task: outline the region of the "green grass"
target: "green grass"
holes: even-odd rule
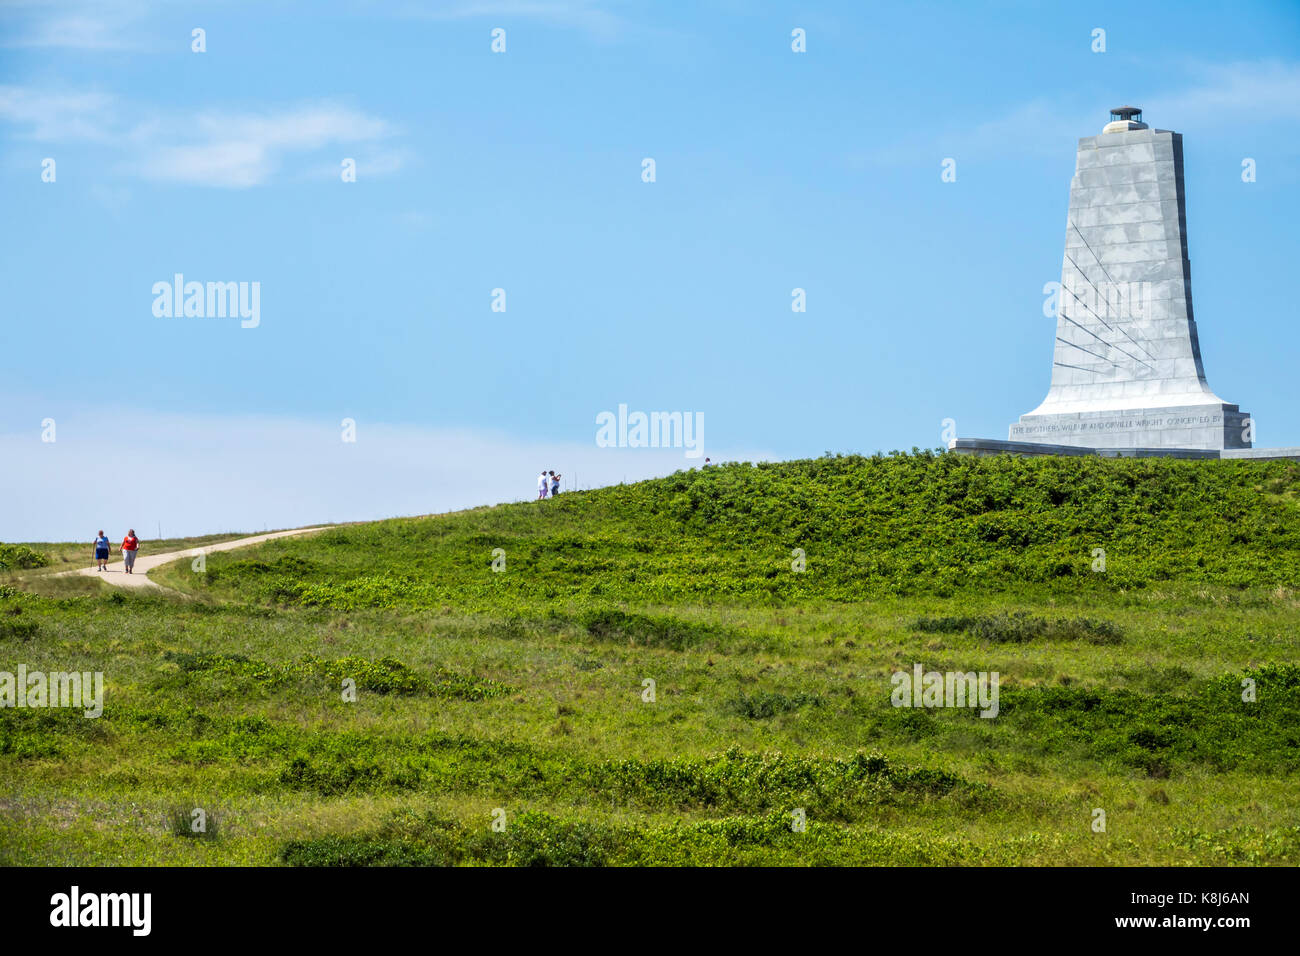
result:
[[[0,670],[102,670],[108,686],[100,720],[58,710],[0,710],[0,862],[27,864],[485,865],[834,864],[1190,865],[1300,863],[1300,599],[1300,469],[1287,462],[976,458],[919,455],[728,466],[536,502],[355,525],[208,557],[206,574],[181,561],[150,574],[169,591],[120,592],[97,581],[19,572],[0,585]],[[1000,714],[892,708],[890,674],[919,662],[926,670],[999,671]],[[188,828],[194,807],[215,823],[198,836]],[[1092,832],[1093,809],[1106,810],[1107,832]],[[1106,572],[1093,572],[1094,548],[1106,549]],[[494,548],[505,549],[506,571],[492,571]]]

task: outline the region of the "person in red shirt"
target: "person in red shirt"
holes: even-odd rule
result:
[[[135,534],[134,529],[129,529],[127,536],[124,538],[121,549],[125,567],[125,573],[132,574],[139,542]]]

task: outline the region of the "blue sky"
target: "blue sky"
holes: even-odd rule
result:
[[[1054,323],[1042,315],[1043,284],[1058,279],[1076,138],[1099,133],[1112,105],[1139,104],[1151,125],[1184,133],[1190,256],[1200,341],[1211,388],[1255,416],[1259,446],[1300,445],[1294,272],[1300,118],[1300,10],[1294,3],[936,4],[657,2],[646,0],[452,0],[444,3],[18,2],[0,4],[0,247],[7,311],[0,329],[0,540],[82,539],[105,524],[194,533],[428,512],[528,496],[543,465],[587,486],[690,467],[680,450],[596,448],[595,416],[618,407],[702,413],[714,459],[786,458],[940,445],[944,417],[965,437],[1005,437],[1008,424],[1041,402],[1049,383]],[[152,287],[179,272],[191,280],[260,283],[260,325],[245,330],[236,319],[155,317]],[[357,442],[340,442],[342,418],[357,421]],[[793,288],[806,289],[807,313],[790,312]],[[806,30],[807,53],[791,52],[792,29]],[[1241,182],[1242,159],[1256,160],[1257,182]],[[941,182],[943,159],[956,159],[957,182]],[[491,52],[492,29],[506,30],[506,52]],[[191,52],[193,28],[206,31],[206,53]],[[340,180],[343,159],[356,160],[357,182]],[[56,182],[41,181],[43,159],[56,160]],[[57,422],[56,442],[40,441],[45,418]],[[656,160],[656,182],[641,181],[645,157]],[[1091,51],[1096,27],[1106,29],[1106,52]],[[506,290],[506,312],[490,309],[495,288]]]

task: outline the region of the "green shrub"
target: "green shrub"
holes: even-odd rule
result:
[[[471,829],[433,814],[421,816],[397,812],[376,832],[364,835],[291,841],[281,850],[281,860],[291,866],[446,866],[469,862],[522,867],[556,866],[575,867],[607,866],[625,855],[637,837],[636,831],[592,823],[560,820],[545,813],[527,811],[508,821],[504,830],[496,833],[487,826]]]
[[[1188,695],[1136,693],[1128,690],[1053,688],[1001,691],[999,721],[1048,752],[1081,751],[1096,759],[1116,761],[1162,778],[1185,764],[1201,764],[1220,772],[1239,768],[1257,772],[1294,773],[1300,766],[1300,664],[1271,664],[1212,680]],[[1255,683],[1256,701],[1242,701],[1243,678]]]
[[[727,638],[726,632],[715,626],[668,617],[626,612],[618,609],[599,609],[585,612],[577,620],[587,635],[598,641],[625,644],[629,646],[656,647],[679,651]]]
[[[237,655],[178,652],[166,652],[163,659],[174,662],[182,675],[225,675],[254,685],[273,689],[291,682],[327,681],[337,687],[345,679],[353,680],[357,689],[381,694],[414,695],[477,701],[501,696],[510,692],[510,688],[495,681],[438,667],[429,675],[417,672],[393,657],[370,661],[355,656],[336,659],[323,659],[310,654],[295,662],[270,663]],[[185,686],[193,686],[192,680],[182,679]],[[162,684],[173,683],[164,677]]]
[[[220,822],[216,813],[205,810],[201,821],[202,829],[195,829],[200,825],[199,818],[194,817],[194,807],[174,807],[168,811],[166,819],[169,830],[173,836],[202,841],[215,842],[219,838]]]
[[[38,552],[24,545],[8,544],[0,544],[0,571],[32,569],[46,567],[51,563],[49,557],[42,552]]]
[[[609,866],[830,865],[964,865],[1014,862],[1021,853],[1042,843],[1037,834],[991,847],[954,839],[876,829],[853,829],[818,820],[808,820],[796,831],[789,807],[759,815],[733,815],[715,819],[656,826],[569,820],[531,810],[508,818],[504,831],[494,832],[485,824],[471,827],[432,813],[422,814],[410,809],[396,811],[377,829],[360,834],[291,841],[282,846],[279,859],[288,865],[326,867],[471,865],[597,867]]]
[[[1014,612],[989,615],[937,617],[924,617],[915,621],[913,626],[919,631],[927,633],[968,633],[982,641],[992,643],[1021,643],[1036,640],[1059,641],[1080,641],[1096,644],[1116,644],[1122,641],[1122,629],[1110,621],[1083,618],[1055,620],[1032,616],[1025,612]]]
[[[456,861],[436,848],[403,841],[364,836],[331,836],[317,839],[291,841],[282,848],[280,858],[286,865],[304,867],[368,867],[381,866],[414,867],[449,866]]]
[[[854,816],[865,806],[903,803],[920,796],[941,797],[951,795],[962,802],[987,802],[995,799],[991,787],[966,781],[958,775],[944,771],[907,768],[895,765],[878,753],[858,753],[844,760],[743,752],[735,746],[717,757],[643,761],[634,759],[612,761],[591,767],[585,775],[589,787],[617,802],[630,801],[649,805],[714,807],[752,812],[769,810],[775,806],[823,807],[831,815]]]
[[[351,792],[385,792],[417,789],[420,783],[419,772],[414,770],[390,769],[376,760],[359,757],[332,757],[299,755],[292,758],[280,774],[278,782],[289,789],[314,791],[324,796],[336,796]]]
[[[28,641],[35,637],[39,630],[39,626],[36,621],[12,615],[2,615],[0,619],[0,641],[11,640]]]
[[[782,713],[791,712],[807,706],[821,706],[822,698],[818,695],[799,693],[791,695],[775,692],[760,691],[751,695],[742,692],[727,702],[724,709],[749,719],[767,719]]]
[[[562,821],[544,813],[526,812],[509,822],[503,832],[489,831],[474,842],[475,857],[489,863],[526,867],[553,866],[576,867],[596,867],[609,865],[625,852],[630,839],[630,832],[605,825],[582,821]]]

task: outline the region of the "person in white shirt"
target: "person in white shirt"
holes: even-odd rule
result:
[[[538,499],[540,500],[547,497],[548,487],[548,477],[547,473],[544,469],[539,475],[538,484]]]

